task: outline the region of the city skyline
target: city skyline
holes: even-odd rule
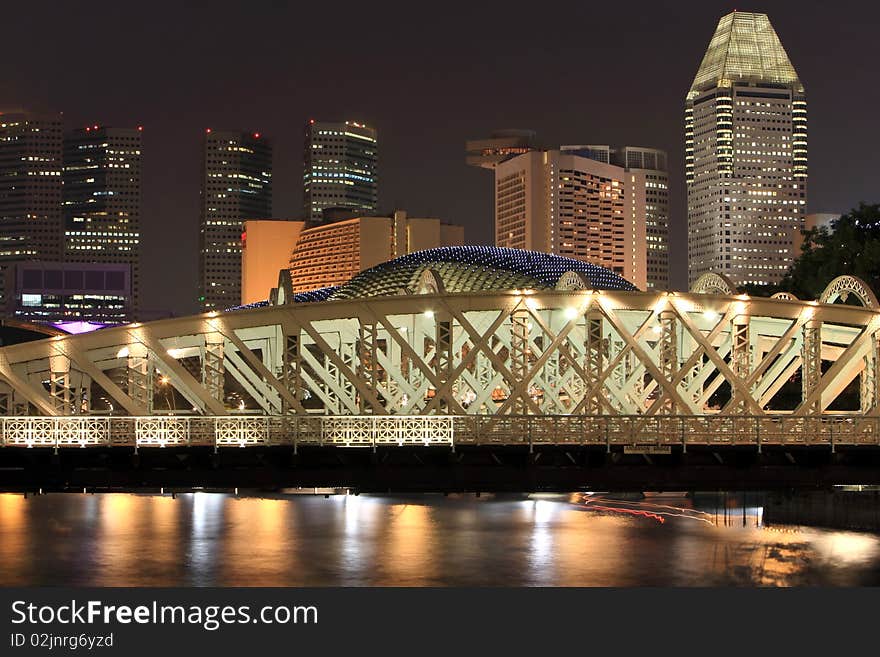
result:
[[[187,53],[201,41],[199,35],[188,41],[187,25],[208,19],[184,9],[169,35],[169,54],[145,45],[146,55],[128,64],[141,73],[135,88],[122,79],[110,97],[94,84],[73,85],[39,57],[26,61],[1,84],[3,105],[62,110],[70,124],[144,125],[145,151],[151,154],[144,162],[144,254],[178,259],[197,250],[198,131],[210,126],[252,126],[271,136],[277,145],[274,216],[294,217],[301,206],[301,123],[311,116],[350,117],[367,122],[383,135],[381,212],[395,206],[465,225],[470,243],[492,243],[492,198],[484,176],[461,163],[463,142],[505,128],[534,129],[546,143],[632,142],[663,149],[670,154],[671,202],[671,244],[679,244],[684,236],[684,185],[680,99],[720,17],[733,9],[729,2],[707,7],[688,2],[673,9],[645,5],[630,33],[633,43],[663,24],[660,50],[635,45],[605,62],[611,73],[594,84],[574,84],[559,94],[559,83],[577,69],[558,63],[558,75],[533,74],[573,52],[599,57],[614,35],[599,34],[589,41],[566,39],[566,27],[552,41],[556,46],[511,55],[520,65],[516,74],[504,67],[504,57],[494,58],[492,45],[460,43],[453,37],[466,26],[443,16],[417,40],[404,39],[422,57],[400,56],[400,42],[393,49],[377,48],[366,54],[372,74],[342,78],[330,64],[308,59],[283,76],[274,62],[262,73],[248,76],[245,65],[236,65],[222,86],[211,74],[192,82],[207,60]],[[810,89],[811,141],[810,212],[844,212],[862,200],[873,201],[872,180],[870,110],[877,92],[857,66],[844,65],[867,57],[869,20],[849,18],[844,11],[834,16],[846,39],[830,44],[824,38],[824,13],[812,6],[789,12],[794,3],[767,2],[751,9],[767,13]],[[196,279],[195,262],[182,262],[175,273],[145,267],[146,308],[165,307],[178,313],[191,312],[193,292],[179,282]],[[265,38],[253,57],[270,52],[272,61],[292,61],[285,47]],[[338,62],[364,45],[356,32],[341,34]],[[56,22],[45,18],[48,34],[80,19],[76,13],[59,7]],[[672,286],[683,287],[683,252],[672,252]],[[162,15],[146,9],[136,40],[144,39]],[[844,157],[840,151],[851,131],[867,146]],[[261,12],[262,20],[283,23],[284,9]],[[534,93],[524,96],[507,85],[526,79]],[[387,17],[380,9],[366,20],[381,30]],[[169,56],[188,59],[172,70],[162,66]],[[310,42],[306,34],[291,50],[306,52]],[[478,9],[468,28],[490,19]],[[558,91],[552,99],[530,100],[553,87]],[[550,26],[539,18],[534,29],[543,34]],[[661,65],[664,85],[649,85],[657,76]],[[168,244],[168,231],[176,227],[181,234]],[[121,9],[109,12],[109,21],[126,13]],[[406,87],[407,97],[386,93]],[[234,19],[215,25],[232,29]],[[846,89],[846,107],[838,101]],[[573,17],[586,10],[571,8]]]

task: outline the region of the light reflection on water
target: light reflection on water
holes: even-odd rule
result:
[[[0,585],[191,586],[458,585],[594,586],[703,586],[880,585],[880,535],[798,527],[761,527],[761,508],[694,508],[689,501],[652,498],[638,501],[616,500],[592,495],[536,496],[527,499],[456,497],[293,496],[270,498],[240,498],[224,495],[196,493],[172,497],[132,495],[0,495]]]

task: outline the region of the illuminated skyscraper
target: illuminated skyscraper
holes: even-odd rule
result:
[[[804,88],[766,14],[735,12],[721,18],[686,98],[686,174],[688,191],[689,277],[691,284],[703,273],[714,271],[726,274],[737,284],[768,284],[781,280],[791,263],[807,208],[807,104]]]
[[[142,136],[141,128],[115,128],[96,125],[67,132],[64,141],[63,205],[65,253],[64,260],[73,263],[123,264],[130,266],[130,274],[133,317],[138,318],[140,295],[141,176]]]
[[[667,152],[658,149],[628,146],[615,149],[611,149],[611,162],[625,168],[630,178],[630,182],[638,181],[643,189],[643,198],[641,191],[637,191],[638,197],[635,207],[639,210],[644,206],[646,249],[647,279],[646,290],[669,290],[669,259],[668,240],[669,194]]]
[[[220,310],[241,304],[241,269],[243,224],[245,220],[270,218],[272,207],[272,149],[270,143],[258,133],[209,131],[205,132],[201,205],[199,282],[199,303],[203,310]]]
[[[365,125],[349,121],[342,123],[310,121],[306,127],[304,151],[304,218],[313,221],[323,221],[325,210],[335,209],[350,210],[350,217],[376,214],[378,204],[378,142],[376,130]]]
[[[666,289],[668,284],[667,241],[668,193],[665,152],[649,148],[576,145],[548,151],[533,151],[509,158],[495,165],[495,246],[542,251],[581,260],[605,267],[619,274],[641,289]]]
[[[62,190],[62,151],[63,129],[61,116],[57,114],[39,114],[27,112],[0,113],[0,309],[6,305],[6,273],[10,263],[32,260],[59,260],[62,247],[62,223],[61,212]]]

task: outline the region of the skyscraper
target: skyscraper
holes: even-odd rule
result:
[[[71,131],[65,135],[63,176],[64,258],[67,262],[82,263],[122,264],[130,266],[130,274],[133,316],[137,319],[140,305],[140,249],[142,128],[115,128],[96,125]]]
[[[378,140],[376,130],[365,125],[349,121],[336,123],[311,121],[307,123],[304,150],[304,218],[313,221],[323,221],[325,210],[334,209],[350,210],[351,217],[375,214],[378,206]]]
[[[804,220],[807,198],[807,105],[804,87],[766,14],[735,12],[721,18],[686,98],[686,174],[688,193],[689,283],[710,270],[728,275],[735,284],[768,284],[780,281],[796,255],[794,251]]]
[[[208,130],[204,137],[203,170],[201,198],[199,285],[199,304],[203,310],[220,310],[241,304],[241,263],[243,222],[248,219],[270,219],[272,212],[272,148],[266,138],[257,133]]]
[[[61,254],[62,238],[61,202],[62,198],[62,149],[63,129],[61,116],[57,114],[41,114],[18,111],[10,113],[0,113],[0,309],[6,305],[6,272],[11,263],[32,260],[58,260]]]
[[[644,194],[647,276],[646,290],[669,290],[669,254],[668,243],[669,193],[667,153],[657,149],[629,146],[625,146],[612,151],[612,163],[625,167],[632,181],[637,181],[643,186]],[[635,207],[641,207],[639,202]]]
[[[566,146],[558,150],[528,152],[498,163],[495,169],[495,246],[542,251],[574,258],[605,267],[619,274],[641,289],[648,288],[645,175],[594,158],[596,147]]]

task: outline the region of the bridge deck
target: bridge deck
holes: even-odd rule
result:
[[[420,416],[262,416],[249,416],[51,417],[5,417],[0,420],[0,447],[54,448],[127,447],[135,448],[196,447],[235,447],[246,448],[276,446],[369,447],[421,446],[430,447],[483,446],[626,446],[645,445],[668,446],[751,446],[759,450],[764,446],[880,446],[880,417],[851,415],[793,416],[564,416],[462,416],[442,415]]]

